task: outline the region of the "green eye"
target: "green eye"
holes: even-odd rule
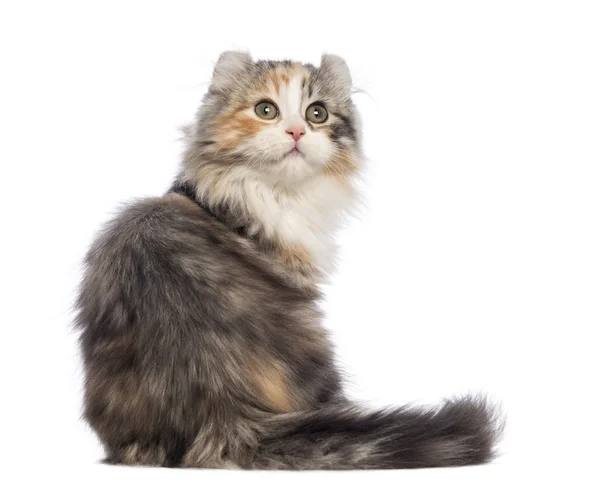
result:
[[[260,118],[268,120],[272,120],[278,116],[278,110],[275,104],[271,102],[263,101],[265,102],[261,102],[255,106],[255,112]]]
[[[309,121],[317,124],[322,123],[326,121],[328,117],[328,113],[326,109],[322,105],[318,104],[313,104],[308,107],[306,113],[306,117]]]

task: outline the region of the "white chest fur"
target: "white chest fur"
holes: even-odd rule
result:
[[[292,187],[273,186],[257,180],[247,180],[242,184],[243,200],[247,211],[254,223],[249,233],[263,233],[267,237],[276,240],[284,246],[299,246],[307,252],[316,267],[326,273],[332,269],[335,247],[335,234],[351,204],[352,192],[348,185],[328,176],[320,176],[309,179]]]

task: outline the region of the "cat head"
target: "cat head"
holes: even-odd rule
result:
[[[240,179],[250,176],[276,183],[291,184],[315,176],[326,174],[343,179],[350,177],[359,170],[360,156],[357,112],[351,98],[352,83],[348,66],[339,56],[324,55],[319,66],[286,61],[255,61],[245,52],[224,52],[215,66],[210,88],[197,115],[197,122],[189,134],[188,169],[208,165],[216,171],[237,174]]]

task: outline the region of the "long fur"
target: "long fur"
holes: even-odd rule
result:
[[[222,54],[194,126],[188,130],[185,155],[175,183],[163,197],[131,202],[102,230],[88,253],[77,304],[81,347],[86,376],[84,414],[104,445],[108,462],[135,465],[261,469],[354,469],[430,467],[484,463],[491,459],[502,425],[495,407],[478,396],[447,401],[438,408],[405,407],[368,412],[345,398],[329,338],[322,326],[319,285],[327,278],[335,258],[335,232],[356,200],[355,182],[362,165],[357,113],[351,99],[351,78],[346,64],[337,56],[325,55],[319,67],[289,62],[254,61],[245,53]],[[265,98],[278,106],[277,118],[262,120],[253,108]],[[305,113],[314,102],[328,109],[327,121],[311,124]],[[300,140],[290,138],[290,128],[305,131]]]
[[[489,461],[494,455],[493,447],[502,424],[498,410],[483,397],[465,398],[447,401],[438,408],[423,408],[407,407],[369,412],[354,406],[338,406],[325,408],[311,412],[277,416],[265,423],[266,433],[259,441],[251,467],[269,469],[394,469],[454,466],[480,464]]]

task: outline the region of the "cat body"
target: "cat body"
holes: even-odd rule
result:
[[[346,64],[338,57],[325,55],[319,67],[288,62],[253,61],[246,53],[226,52],[218,60],[210,88],[197,115],[197,123],[188,129],[181,171],[171,189],[163,197],[140,200],[125,207],[101,232],[88,253],[77,305],[81,347],[85,371],[85,417],[103,442],[109,462],[136,465],[276,469],[349,469],[426,467],[483,463],[491,458],[498,429],[494,410],[481,398],[461,398],[432,409],[402,408],[367,412],[346,399],[318,305],[321,296],[319,286],[327,278],[335,259],[335,231],[356,200],[355,180],[362,166],[357,114],[351,99],[351,78]]]

